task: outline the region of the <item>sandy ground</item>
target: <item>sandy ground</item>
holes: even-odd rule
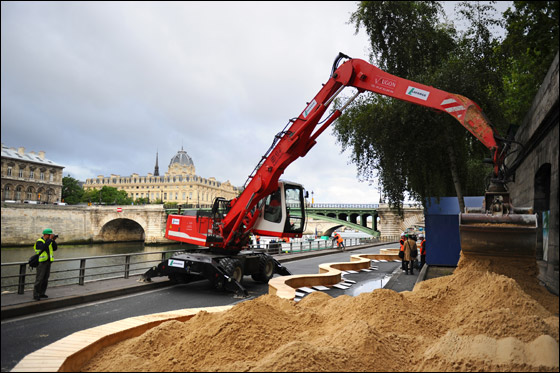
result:
[[[268,295],[238,304],[228,311],[215,314],[201,312],[187,322],[170,321],[153,328],[141,336],[124,341],[101,351],[83,367],[83,371],[339,371],[559,371],[559,300],[536,281],[537,266],[533,261],[462,257],[453,275],[431,279],[418,284],[412,292],[399,293],[383,288],[354,297],[344,296],[333,298],[323,292],[313,292],[298,303]]]

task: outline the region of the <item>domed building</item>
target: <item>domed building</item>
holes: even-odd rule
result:
[[[150,201],[174,202],[189,207],[211,207],[215,197],[222,197],[226,199],[233,199],[239,194],[240,190],[228,181],[222,182],[218,181],[213,177],[206,178],[196,175],[196,170],[192,159],[182,147],[171,159],[167,171],[163,176],[159,176],[158,153],[156,153],[156,162],[153,174],[149,172],[145,177],[134,173],[130,176],[124,177],[112,174],[109,178],[101,175],[96,178],[87,179],[84,185],[84,190],[100,189],[104,186],[114,187],[120,190],[124,190],[132,199],[146,198]]]
[[[195,174],[195,169],[194,164],[191,157],[182,148],[171,160],[168,167],[168,172],[171,173],[178,174],[185,173],[193,175]]]

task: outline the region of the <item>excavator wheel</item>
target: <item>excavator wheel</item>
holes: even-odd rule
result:
[[[265,255],[261,255],[259,258],[259,273],[251,275],[252,279],[257,282],[267,283],[273,276],[275,272],[275,266],[273,260],[269,256]]]
[[[234,279],[238,282],[241,283],[243,279],[243,271],[240,260],[227,257],[219,260],[219,264],[223,269],[226,274]]]

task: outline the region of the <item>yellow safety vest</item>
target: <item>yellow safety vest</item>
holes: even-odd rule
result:
[[[52,241],[48,248],[49,252],[48,254],[46,250],[45,250],[40,254],[39,258],[39,262],[44,262],[49,260],[49,257],[51,262],[54,261],[53,252]],[[34,249],[36,254],[39,254],[40,250],[36,248],[36,244],[40,241],[45,244],[45,241],[42,237],[38,239],[34,245]]]

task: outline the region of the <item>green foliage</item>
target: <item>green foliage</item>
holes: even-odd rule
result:
[[[143,198],[137,198],[134,202],[135,205],[142,205],[149,204],[150,202],[149,198],[145,197],[141,197]]]
[[[513,9],[509,9],[504,13],[506,24],[507,36],[497,51],[501,59],[502,79],[505,95],[502,105],[502,109],[508,121],[512,124],[520,126],[526,114],[530,108],[534,97],[549,68],[552,61],[558,51],[559,37],[559,1],[515,1]]]
[[[351,15],[350,21],[356,25],[356,33],[363,25],[371,41],[371,52],[370,56],[380,68],[392,74],[403,77],[416,75],[435,65],[440,55],[446,55],[453,44],[453,30],[437,23],[437,17],[442,11],[441,5],[434,1],[361,1],[358,6],[358,10]]]
[[[369,36],[371,45],[371,60],[382,69],[394,75],[467,97],[478,103],[499,134],[506,135],[510,123],[518,124],[519,120],[511,120],[523,116],[529,105],[544,75],[534,76],[530,72],[540,67],[545,74],[558,46],[558,2],[515,2],[515,10],[505,12],[508,34],[503,43],[491,31],[493,27],[503,24],[490,2],[462,2],[456,8],[456,14],[467,22],[466,30],[458,32],[450,22],[441,23],[442,7],[438,2],[431,1],[359,2],[357,11],[352,14],[350,20],[356,27],[357,32],[362,26]],[[423,201],[432,196],[479,195],[484,193],[490,168],[482,162],[491,153],[451,116],[443,113],[435,113],[423,107],[381,96],[369,94],[354,102],[336,122],[334,133],[342,147],[351,151],[353,163],[357,165],[359,177],[368,180],[378,179],[384,196],[391,205],[398,206],[407,194],[418,201]],[[451,175],[452,168],[457,173],[460,182],[454,184]],[[540,61],[537,56],[548,55],[547,61]],[[527,46],[530,53],[518,46]],[[453,157],[456,161],[456,167],[450,161]],[[521,96],[519,91],[530,92]],[[529,30],[526,35],[519,30]],[[524,43],[528,36],[532,41]]]
[[[116,188],[107,186],[103,186],[100,190],[89,190],[85,191],[82,197],[82,202],[86,202],[96,204],[119,205],[129,205],[133,202],[132,198],[128,197],[127,193],[123,190],[119,190]]]
[[[62,178],[62,200],[66,203],[70,205],[78,204],[81,200],[81,198],[84,192],[83,188],[79,185],[79,181],[73,178],[70,175]]]
[[[344,148],[351,149],[360,176],[369,180],[378,177],[384,196],[391,205],[399,206],[406,194],[419,201],[425,201],[427,197],[456,195],[456,188],[451,179],[451,151],[457,162],[455,169],[461,181],[478,194],[484,190],[483,182],[479,188],[473,188],[473,180],[483,179],[488,170],[477,167],[469,160],[473,157],[482,158],[488,155],[484,147],[472,140],[472,136],[450,116],[430,111],[423,107],[376,95],[370,95],[365,99],[358,101],[340,118],[335,127],[337,138]],[[461,38],[451,24],[444,24],[439,21],[443,9],[438,2],[403,1],[399,2],[361,2],[351,19],[358,28],[363,25],[370,38],[372,55],[382,69],[397,76],[466,96],[477,102],[489,103],[488,88],[496,79],[492,77],[491,58],[495,45],[484,25],[494,22],[481,17]],[[471,15],[473,7],[465,7],[464,14]]]

